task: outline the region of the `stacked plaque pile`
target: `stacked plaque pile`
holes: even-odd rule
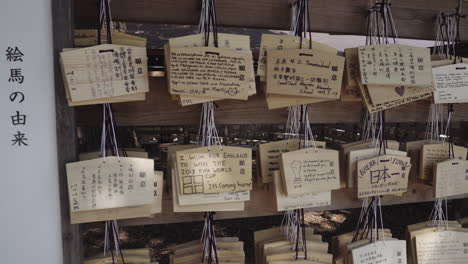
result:
[[[332,263],[333,256],[327,253],[328,251],[328,243],[322,241],[322,236],[314,234],[314,230],[311,228],[305,228],[305,234],[306,238],[305,247],[301,246],[301,248],[296,255],[295,243],[289,239],[285,229],[281,227],[276,227],[254,232],[255,258],[255,263],[260,264],[275,264],[298,263],[309,263],[311,264]],[[303,250],[306,246],[307,250],[307,253]],[[307,254],[307,258],[304,257]]]
[[[206,260],[202,261],[208,257],[205,253],[204,247],[198,239],[194,241],[188,242],[171,247],[172,253],[170,256],[170,264],[197,264],[206,263]],[[244,243],[237,238],[239,237],[216,237],[216,249],[218,261],[217,263],[234,264],[234,263],[239,264],[245,263]]]
[[[78,29],[74,31],[74,47],[83,47],[94,46],[98,44],[97,31],[92,29]],[[132,35],[117,31],[112,31],[112,40],[113,44],[128,46],[142,47],[146,47],[147,40],[145,38]],[[102,44],[107,44],[107,33],[105,30],[101,30],[101,36]]]
[[[438,264],[449,263],[458,264],[467,263],[468,257],[468,228],[461,228],[461,224],[456,221],[445,221],[438,223],[430,221],[408,226],[406,235],[407,241],[408,260],[410,263],[425,264]]]
[[[248,148],[213,145],[209,147],[201,147],[197,145],[174,145],[168,147],[168,168],[171,172],[173,201],[173,212],[196,212],[219,211],[244,211],[244,202],[250,200],[250,190],[252,190],[252,151]]]
[[[375,145],[375,141],[371,140],[361,140],[341,145],[340,153],[340,160],[342,161],[340,170],[342,176],[343,174],[342,182],[346,183],[346,187],[352,189],[357,189],[358,174],[357,167],[359,161],[378,156],[382,151],[379,145],[377,148]],[[396,141],[392,140],[386,140],[386,152],[391,155],[393,154],[397,155],[398,154],[405,156],[407,155],[402,153],[398,151],[400,147],[400,143]]]
[[[364,46],[345,50],[347,61],[346,87],[351,94],[355,94],[356,87],[358,88],[369,112],[375,112],[387,109],[423,99],[431,97],[434,90],[432,74],[432,68],[430,50],[427,48],[416,47],[396,44],[390,44],[386,45],[376,45]]]
[[[334,151],[325,149],[326,142],[318,141],[311,142],[311,148],[300,150],[301,144],[304,145],[304,141],[297,139],[287,139],[258,145],[259,149],[257,157],[258,161],[261,180],[263,184],[273,183],[275,196],[276,208],[277,211],[285,211],[304,208],[319,207],[326,206],[331,204],[331,190],[339,188],[339,176],[335,175],[339,171],[333,169],[334,165],[338,166],[338,157],[332,157],[333,161],[327,163],[323,170],[334,175],[329,179],[322,181],[317,177],[317,173],[322,173],[315,171],[309,174],[307,166],[314,166],[322,162],[313,158],[326,153],[332,153],[333,156]],[[310,186],[305,183],[308,180],[317,182],[314,186]],[[303,180],[305,185],[301,186]]]
[[[317,42],[313,42],[303,38],[294,36],[263,34],[261,43],[257,74],[260,78],[260,80],[266,82],[266,97],[269,110],[273,109],[296,105],[316,103],[325,101],[338,100],[341,94],[344,64],[345,60],[343,56],[338,55],[337,50],[333,48]]]
[[[168,89],[174,100],[176,100],[183,106],[225,99],[247,100],[249,96],[256,94],[255,78],[252,55],[249,36],[218,33],[216,41],[211,33],[205,43],[205,34],[198,34],[169,39],[169,43],[164,46],[167,72]]]
[[[150,253],[149,249],[145,248],[143,249],[130,249],[122,250],[122,255],[113,253],[115,254],[107,253],[104,257],[102,253],[92,257],[85,259],[84,264],[98,264],[113,263],[113,259],[116,264],[121,264],[125,263],[132,264],[147,264],[151,263]],[[123,257],[123,262],[122,260]]]
[[[364,237],[353,232],[343,234],[333,237],[331,243],[331,250],[334,257],[333,264],[353,264],[362,263],[366,264],[377,263],[397,263],[406,264],[406,241],[393,238],[390,230],[386,229],[379,229],[378,231],[374,230],[369,230]]]
[[[467,148],[460,146],[454,145],[448,142],[433,140],[421,140],[406,142],[406,149],[413,160],[414,169],[411,170],[412,177],[421,181],[435,185],[435,198],[447,197],[464,194],[468,192],[468,183],[466,180],[468,167],[467,156]]]

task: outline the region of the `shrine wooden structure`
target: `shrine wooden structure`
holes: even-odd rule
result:
[[[78,264],[83,262],[83,249],[80,233],[81,225],[70,225],[65,164],[77,160],[77,139],[76,130],[77,124],[86,124],[90,122],[86,117],[95,115],[98,108],[94,106],[80,107],[68,107],[59,64],[59,52],[64,48],[73,48],[73,29],[95,24],[97,12],[97,0],[52,0],[52,10],[54,39],[57,140],[59,163],[59,174],[64,260],[64,264]],[[164,78],[150,78],[150,91],[145,102],[115,104],[114,108],[118,126],[173,125],[198,124],[199,106],[179,107],[170,99]],[[216,0],[219,26],[267,29],[289,29],[291,0]],[[200,8],[200,0],[112,0],[112,13],[114,21],[166,24],[197,25]],[[364,35],[366,30],[366,11],[369,6],[369,0],[309,0],[312,31],[340,34]],[[460,0],[399,0],[392,3],[394,19],[401,38],[425,39],[435,39],[433,23],[439,11],[454,12]],[[264,94],[260,93],[246,101],[231,101],[227,100],[219,102],[216,117],[217,124],[285,123],[287,114],[285,110],[267,111]],[[315,123],[358,123],[361,115],[361,102],[340,102],[319,103],[313,106]],[[426,119],[428,110],[428,102],[420,101],[389,110],[387,114],[387,122],[420,122]],[[132,225],[181,222],[186,221],[201,220],[201,214],[170,213],[168,209],[172,200],[165,196],[163,203],[164,212],[154,218],[136,219],[120,221],[125,225]],[[266,189],[258,188],[252,192],[252,201],[247,203],[245,213],[218,213],[218,218],[250,217],[277,214],[274,209],[261,207],[261,199],[269,199],[270,194]],[[432,188],[428,185],[412,184],[409,193],[403,197],[392,197],[384,199],[384,204],[413,203],[433,200]],[[354,198],[349,190],[343,189],[333,193],[333,205],[319,210],[359,207],[361,202]],[[453,121],[468,121],[468,105],[457,105]],[[462,19],[460,29],[464,43],[468,40],[468,19]],[[461,11],[468,14],[468,3]]]

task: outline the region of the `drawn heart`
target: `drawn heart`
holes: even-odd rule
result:
[[[395,92],[402,97],[404,93],[405,87],[403,86],[399,86],[401,87],[395,87]]]

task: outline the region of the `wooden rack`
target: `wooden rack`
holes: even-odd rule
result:
[[[59,167],[59,177],[62,224],[64,264],[79,264],[83,261],[81,234],[80,230],[82,225],[70,225],[65,164],[77,160],[77,145],[76,129],[77,125],[94,125],[97,107],[91,106],[71,108],[67,106],[65,92],[59,64],[59,52],[64,48],[73,48],[73,31],[76,23],[79,27],[94,25],[96,20],[97,0],[52,0],[54,43],[57,136]],[[171,101],[167,91],[165,78],[150,78],[151,89],[146,102],[123,103],[114,105],[118,126],[173,125],[198,124],[200,106],[178,107],[175,101]],[[198,23],[200,0],[112,0],[112,18],[116,21],[192,25]],[[220,26],[275,29],[289,29],[289,0],[217,0],[217,9]],[[366,26],[366,11],[369,1],[365,0],[315,0],[309,2],[312,22],[312,30],[318,32],[364,35]],[[395,22],[401,38],[434,39],[434,19],[440,10],[451,12],[458,4],[458,0],[403,0],[393,1],[392,6]],[[284,109],[271,111],[267,109],[263,94],[259,88],[258,93],[247,101],[235,101],[225,100],[217,103],[216,120],[218,124],[269,124],[285,122],[287,113]],[[360,102],[337,102],[314,104],[310,110],[313,123],[355,123],[360,121],[362,105]],[[218,213],[217,219],[272,215],[278,213],[272,208],[264,206],[264,200],[272,200],[272,192],[257,186],[252,193],[252,201],[246,203],[246,211],[239,213]],[[134,225],[168,223],[201,220],[201,214],[171,213],[172,201],[167,194],[163,202],[163,213],[153,218],[123,220],[122,225]],[[387,114],[387,122],[423,122],[427,117],[429,101],[420,101],[389,110]],[[422,184],[412,184],[409,193],[402,197],[386,197],[383,204],[412,203],[433,200],[433,191],[431,186]],[[339,209],[359,207],[361,202],[353,197],[351,190],[344,189],[333,192],[333,205],[315,210]],[[468,105],[456,105],[454,121],[468,121]],[[460,32],[468,32],[468,19],[463,19],[461,23]],[[463,40],[468,40],[468,34],[462,34]],[[468,13],[468,4],[461,13]],[[453,198],[467,198],[467,195]]]

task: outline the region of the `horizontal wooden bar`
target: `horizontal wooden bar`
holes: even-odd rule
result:
[[[275,200],[274,193],[271,186],[266,185],[262,187],[256,187],[251,193],[251,200],[246,202],[244,211],[238,212],[217,212],[216,219],[228,219],[252,217],[267,216],[280,214],[283,212],[277,212],[275,208]],[[165,193],[163,197],[163,212],[151,218],[143,218],[120,220],[118,225],[128,226],[184,222],[203,221],[203,213],[174,213],[172,207],[172,194]],[[385,196],[382,200],[382,205],[406,204],[433,201],[434,192],[432,187],[428,185],[418,183],[410,186],[409,191],[403,196]],[[346,189],[341,189],[332,192],[332,204],[329,206],[306,209],[309,211],[338,210],[343,209],[358,208],[362,206],[362,201],[356,198],[356,190]],[[451,197],[451,199],[455,199],[468,198],[468,194]]]
[[[119,103],[113,104],[114,113],[119,126],[144,126],[195,125],[199,123],[201,105],[195,105],[182,107],[175,101],[171,100],[166,84],[166,78],[150,78],[150,91],[147,95],[146,101],[138,102]],[[217,124],[281,124],[286,122],[287,116],[287,108],[275,110],[268,110],[265,98],[261,88],[257,87],[257,95],[250,97],[248,101],[236,100],[224,100],[216,102],[215,118]],[[358,123],[361,119],[363,104],[359,102],[349,102],[333,101],[313,104],[309,107],[311,123]],[[431,101],[424,100],[393,108],[386,111],[386,122],[426,122]],[[95,106],[76,107],[77,123],[82,126],[98,125],[100,121],[100,108]],[[452,121],[468,121],[468,104],[456,104]]]
[[[288,0],[216,0],[218,26],[289,30],[290,22],[290,5]],[[201,0],[112,0],[112,16],[115,21],[167,24],[176,24],[191,25],[198,24]],[[309,0],[311,23],[311,29],[315,32],[324,32],[336,34],[343,34],[366,35],[366,15],[369,4],[369,0]],[[441,11],[448,12],[454,12],[460,0],[400,0],[392,2],[393,17],[400,37],[416,39],[435,39],[434,24],[436,15]],[[97,11],[97,0],[82,0],[76,2],[76,11],[75,16],[77,25],[95,23]],[[468,19],[462,19],[461,23],[460,32],[468,32]],[[462,14],[468,12],[468,4],[464,5]],[[462,34],[462,40],[468,40],[468,34]]]

